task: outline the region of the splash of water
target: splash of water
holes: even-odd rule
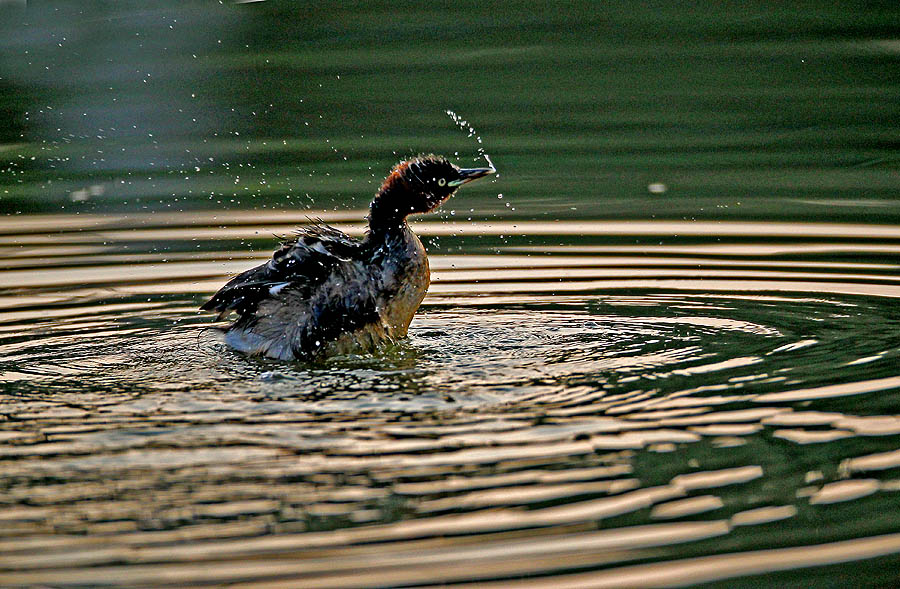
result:
[[[459,115],[453,111],[448,109],[444,112],[451,118],[455,124],[468,133],[468,137],[474,137],[479,145],[477,150],[479,155],[485,159],[491,169],[495,170],[496,177],[500,175],[496,171],[496,167],[493,163],[489,155],[484,149],[482,139],[471,125]]]

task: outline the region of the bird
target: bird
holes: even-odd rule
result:
[[[393,167],[371,201],[366,234],[362,240],[355,239],[317,219],[285,239],[267,262],[237,275],[201,306],[201,310],[218,312],[220,320],[235,312],[238,318],[225,329],[225,344],[248,355],[284,360],[315,361],[335,355],[370,353],[405,338],[410,324],[430,285],[430,272],[425,247],[406,222],[409,215],[433,212],[464,184],[497,172],[494,167],[462,169],[441,155],[423,154],[399,162]]]

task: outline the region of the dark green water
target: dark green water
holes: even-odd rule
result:
[[[704,11],[684,4],[555,3],[419,5],[352,3],[316,8],[287,3],[57,3],[50,7],[0,3],[0,249],[0,586],[502,587],[777,586],[895,586],[900,562],[900,306],[900,9],[893,3],[728,3]],[[500,177],[465,187],[441,212],[414,225],[428,246],[434,282],[404,345],[376,358],[340,358],[314,366],[254,360],[228,350],[197,306],[231,275],[265,259],[280,235],[315,215],[359,235],[368,200],[392,163],[423,150],[481,162],[479,147],[491,155]],[[471,137],[445,111],[454,110],[476,130]]]

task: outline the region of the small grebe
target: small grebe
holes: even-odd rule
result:
[[[240,317],[226,330],[226,342],[235,349],[250,354],[288,360],[295,359],[310,360],[324,355],[368,351],[406,336],[408,327],[430,284],[429,267],[424,246],[406,223],[409,214],[431,212],[450,197],[462,184],[496,172],[493,168],[461,169],[442,156],[424,155],[402,162],[394,167],[371,202],[367,235],[361,242],[321,222],[299,229],[294,237],[285,241],[268,262],[237,275],[200,308],[218,312],[221,319],[233,311]]]

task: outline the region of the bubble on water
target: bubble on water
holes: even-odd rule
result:
[[[278,371],[267,371],[259,374],[259,379],[263,381],[272,381],[281,380],[286,378],[284,374]]]

